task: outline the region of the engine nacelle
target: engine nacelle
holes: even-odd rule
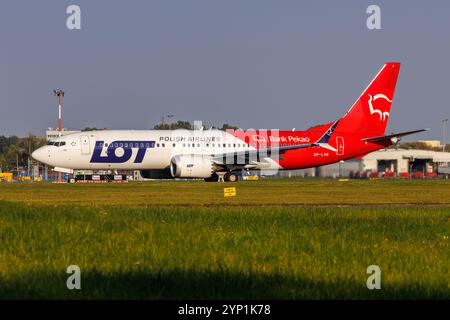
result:
[[[170,169],[172,176],[178,178],[207,178],[211,177],[214,171],[213,168],[214,166],[211,160],[210,156],[196,155],[180,155],[174,156],[171,160]]]

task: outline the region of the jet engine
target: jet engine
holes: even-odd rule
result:
[[[171,160],[170,169],[172,176],[178,178],[207,178],[211,177],[214,172],[214,165],[210,157],[211,156],[195,155],[180,155],[174,156]]]

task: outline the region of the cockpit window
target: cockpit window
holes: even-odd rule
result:
[[[59,142],[50,141],[46,144],[48,145],[52,145],[58,147],[66,145],[66,142],[65,141]]]

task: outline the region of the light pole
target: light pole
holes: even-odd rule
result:
[[[446,126],[448,122],[449,119],[443,119],[442,122],[443,126],[442,131],[443,129],[443,152],[445,152],[446,144]]]
[[[60,89],[55,89],[54,91],[53,89],[53,94],[58,97],[58,128],[57,130],[61,133],[59,133],[61,136],[62,126],[62,105],[61,101],[63,96],[64,98],[65,92]]]
[[[62,105],[61,101],[63,96],[64,98],[65,93],[63,90],[59,89],[55,89],[54,91],[53,89],[53,94],[58,97],[58,126],[57,131],[59,132],[59,136],[61,136],[62,132]],[[58,171],[58,183],[61,183],[62,181],[61,176],[61,172]]]

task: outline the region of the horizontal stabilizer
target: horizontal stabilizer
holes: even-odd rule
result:
[[[321,147],[332,151],[335,152],[339,151],[338,150],[327,143],[316,143],[315,146]]]
[[[419,129],[421,130],[417,130],[411,131],[398,133],[389,135],[373,137],[368,138],[364,138],[362,139],[363,141],[374,142],[380,142],[394,139],[403,137],[404,136],[413,134],[426,131],[430,130],[428,129]]]

